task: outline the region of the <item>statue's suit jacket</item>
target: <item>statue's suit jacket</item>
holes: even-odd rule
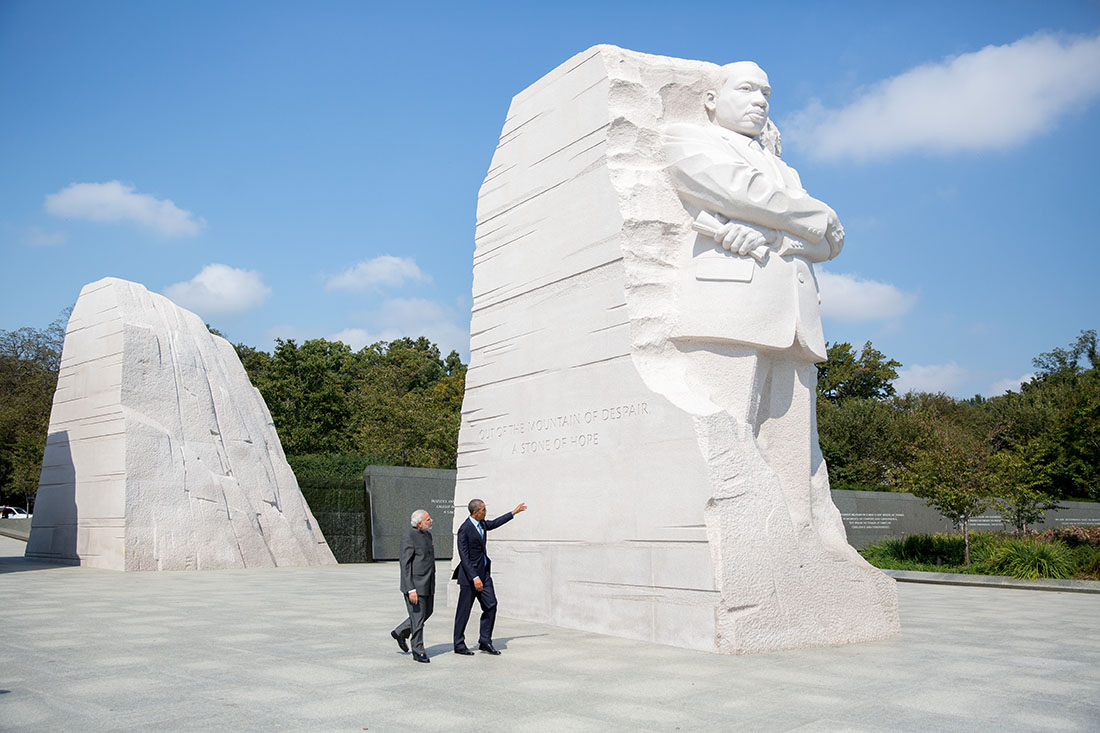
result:
[[[828,358],[820,321],[820,299],[812,262],[830,259],[829,246],[823,239],[832,209],[804,192],[797,172],[757,142],[714,124],[682,124],[669,125],[665,133],[664,146],[670,177],[678,195],[692,217],[702,211],[780,231],[784,236],[778,251],[771,251],[764,264],[745,269],[751,277],[747,281],[698,284],[700,288],[713,287],[714,299],[708,301],[707,320],[697,319],[696,323],[715,332],[680,334],[705,338],[716,337],[753,345],[781,349],[792,346],[796,340],[819,360]]]
[[[481,521],[486,533],[486,539],[483,539],[471,520],[464,520],[457,533],[456,544],[460,561],[451,578],[456,580],[462,585],[472,585],[473,577],[478,577],[485,583],[490,577],[491,562],[486,552],[486,541],[488,532],[510,521],[514,515],[510,512],[494,519],[486,519]]]
[[[400,549],[401,591],[405,594],[415,589],[419,596],[434,596],[435,580],[435,560],[433,539],[429,531],[410,528],[402,538]]]

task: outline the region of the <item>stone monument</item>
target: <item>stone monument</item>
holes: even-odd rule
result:
[[[490,554],[503,613],[520,618],[697,649],[739,653],[886,639],[899,631],[895,582],[868,564],[847,544],[816,437],[814,363],[826,357],[813,264],[838,255],[845,237],[835,211],[803,190],[796,172],[780,159],[779,133],[768,120],[769,81],[752,62],[723,67],[599,46],[575,56],[514,98],[478,203],[469,368],[460,437],[455,505],[483,498],[492,516],[525,499],[532,511],[493,533]]]
[[[249,380],[230,342],[210,333],[199,317],[135,283],[107,277],[84,287],[74,308],[67,329],[33,520],[26,555],[115,570],[209,569],[329,564],[336,563],[287,463],[265,402]]]

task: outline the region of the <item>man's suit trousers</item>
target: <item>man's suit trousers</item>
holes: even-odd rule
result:
[[[393,631],[399,635],[410,639],[410,647],[412,651],[421,654],[426,654],[423,640],[423,634],[424,624],[431,615],[434,609],[434,595],[418,595],[418,604],[411,604],[407,594],[404,595],[409,617]]]
[[[491,577],[484,580],[482,591],[478,592],[473,585],[460,584],[460,591],[456,609],[454,633],[454,649],[466,649],[464,635],[475,597],[479,602],[482,610],[479,633],[479,644],[491,645],[497,607],[497,601]]]

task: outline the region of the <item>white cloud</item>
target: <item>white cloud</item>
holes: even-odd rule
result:
[[[819,158],[877,158],[908,151],[946,152],[1010,148],[1043,133],[1055,124],[1059,116],[1092,102],[1100,93],[1100,35],[1067,37],[1042,32],[1003,46],[992,46],[918,67],[869,87],[861,97],[840,109],[827,109],[817,100],[784,122],[791,144]]]
[[[374,291],[384,286],[396,287],[407,281],[430,281],[430,277],[421,271],[412,258],[402,258],[389,255],[382,255],[369,260],[362,261],[340,274],[329,278],[325,285],[326,290]]]
[[[1022,384],[1032,381],[1036,377],[1034,373],[1030,372],[1015,378],[1011,378],[1003,379],[993,384],[989,387],[988,395],[992,397],[1002,395],[1008,391],[1019,392]]]
[[[957,391],[966,381],[970,376],[969,372],[953,361],[946,364],[938,365],[913,365],[899,371],[898,378],[894,384],[896,390],[900,395],[911,391],[936,393],[941,392],[951,394]]]
[[[420,298],[395,298],[386,300],[376,312],[377,318],[382,322],[388,324],[420,324],[436,322],[446,318],[453,310],[438,302]]]
[[[452,350],[458,351],[463,359],[468,359],[469,343],[468,314],[435,301],[416,298],[397,298],[384,301],[378,309],[364,315],[364,319],[370,323],[369,327],[351,327],[325,337],[330,340],[341,340],[356,350],[381,340],[388,341],[403,337],[415,338],[425,336],[439,347],[441,353],[445,355]]]
[[[392,341],[404,335],[392,329],[382,331],[374,333],[362,328],[349,328],[325,337],[328,341],[340,341],[350,346],[352,350],[357,351],[368,345],[381,341]]]
[[[232,315],[261,305],[271,293],[271,289],[263,284],[261,274],[255,271],[234,268],[223,264],[214,263],[206,266],[191,280],[173,284],[164,289],[163,294],[181,306],[205,316],[216,315]]]
[[[895,319],[909,312],[916,301],[916,296],[902,291],[893,285],[872,280],[865,280],[853,275],[832,273],[819,269],[817,274],[820,287],[822,303],[822,313],[824,317],[844,322],[879,321]]]
[[[46,195],[44,207],[47,212],[57,217],[110,223],[119,222],[129,222],[153,231],[162,236],[169,237],[193,236],[205,226],[205,220],[195,217],[192,212],[178,208],[171,200],[156,198],[152,195],[135,192],[134,186],[115,181],[101,183],[74,183],[56,193]]]
[[[55,231],[49,232],[33,226],[27,229],[24,233],[22,239],[23,244],[33,247],[46,247],[59,245],[67,242],[67,234],[63,231]]]

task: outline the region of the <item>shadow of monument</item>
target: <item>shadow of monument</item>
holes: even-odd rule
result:
[[[25,554],[27,560],[43,561],[68,565],[80,564],[77,549],[78,527],[78,509],[76,499],[76,471],[68,431],[59,431],[48,436],[43,458],[42,471],[35,503],[35,508]]]

